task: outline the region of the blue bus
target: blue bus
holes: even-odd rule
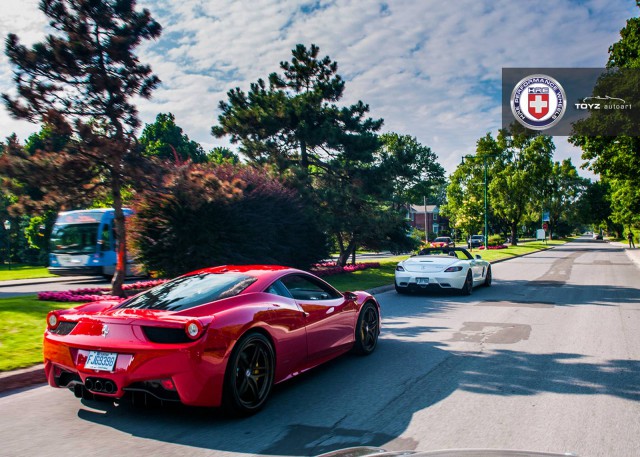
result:
[[[49,264],[48,271],[53,274],[66,276],[73,275],[101,275],[108,278],[112,277],[115,273],[117,257],[115,232],[113,228],[114,211],[111,207],[101,209],[78,210],[59,213],[50,238]],[[131,260],[127,258],[127,276],[136,274],[136,268]],[[124,208],[125,218],[133,214],[132,209]]]

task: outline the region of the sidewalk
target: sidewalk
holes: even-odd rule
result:
[[[625,249],[625,252],[629,259],[637,265],[640,266],[640,247],[636,247],[635,249],[629,247],[628,243],[616,242],[609,242],[610,245],[621,248]]]
[[[16,280],[12,280],[0,281],[0,288],[5,287],[22,286],[42,284],[62,282],[73,281],[78,281],[94,279],[97,278],[94,276],[58,276],[60,277],[37,278],[26,279]]]

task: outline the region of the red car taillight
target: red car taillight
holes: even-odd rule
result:
[[[47,329],[52,330],[56,329],[59,323],[59,319],[57,314],[56,311],[50,311],[47,316]]]
[[[195,340],[201,336],[203,332],[203,325],[199,321],[194,319],[187,322],[185,326],[185,332],[190,339]]]

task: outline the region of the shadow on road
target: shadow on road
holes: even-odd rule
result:
[[[265,410],[255,416],[239,420],[226,419],[218,410],[191,408],[177,405],[169,408],[146,409],[123,404],[119,406],[91,402],[90,406],[98,410],[79,409],[78,416],[82,419],[144,438],[214,450],[255,454],[300,455],[313,455],[341,448],[360,445],[382,446],[388,449],[415,449],[418,443],[399,437],[408,427],[414,414],[439,402],[459,390],[494,396],[530,396],[548,392],[577,395],[608,395],[640,402],[640,361],[624,360],[610,360],[600,363],[592,362],[575,353],[533,354],[509,350],[472,353],[447,352],[441,344],[400,340],[413,332],[409,329],[391,330],[380,343],[378,350],[369,357],[346,356],[276,388]],[[415,328],[413,333],[435,331],[439,328]]]

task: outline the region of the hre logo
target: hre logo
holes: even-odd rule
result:
[[[566,111],[566,98],[564,90],[558,81],[546,75],[532,75],[523,79],[514,87],[511,97],[511,110],[517,121],[527,128],[534,130],[545,130],[558,123]]]

